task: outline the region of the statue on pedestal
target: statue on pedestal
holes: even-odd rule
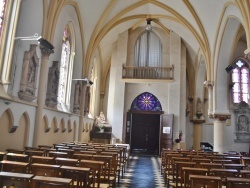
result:
[[[100,112],[99,118],[98,116],[96,116],[94,125],[100,129],[100,131],[104,130],[105,127],[111,127],[111,126],[108,122],[108,120],[107,122],[105,116],[103,112]]]

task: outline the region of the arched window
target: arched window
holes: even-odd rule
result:
[[[232,86],[232,99],[233,103],[239,103],[242,101],[244,101],[249,104],[249,70],[248,65],[244,60],[240,59],[235,62],[235,67],[232,71],[231,76],[233,88]]]
[[[6,1],[7,0],[0,0],[0,12],[1,10],[0,15],[0,38],[1,38],[3,23],[5,15]]]
[[[134,64],[135,66],[146,67],[161,67],[162,65],[162,45],[160,40],[158,36],[152,31],[145,31],[137,40],[135,46],[135,57]]]
[[[70,103],[71,84],[73,68],[74,54],[74,42],[75,44],[74,38],[72,35],[73,31],[73,27],[71,23],[69,23],[65,28],[64,30],[62,48],[61,58],[60,67],[60,73],[58,93],[58,101],[61,106],[65,105],[69,107]]]

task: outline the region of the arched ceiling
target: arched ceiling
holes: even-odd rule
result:
[[[76,0],[82,18],[84,35],[84,46],[86,57],[85,62],[89,64],[94,53],[99,48],[102,55],[102,62],[107,64],[111,54],[112,45],[117,39],[119,34],[126,30],[146,26],[146,18],[153,18],[152,26],[156,27],[160,27],[168,31],[173,31],[180,35],[183,40],[186,44],[188,52],[193,60],[200,50],[204,56],[207,70],[209,68],[208,64],[211,60],[211,54],[213,52],[221,18],[225,9],[226,5],[230,3],[236,6],[235,1],[223,0],[211,0],[207,1],[195,0]]]

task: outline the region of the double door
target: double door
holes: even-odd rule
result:
[[[132,115],[133,123],[131,129],[131,148],[132,152],[140,152],[152,154],[158,154],[159,150],[159,135],[160,119],[160,115],[158,114],[140,114],[135,113],[133,114]]]

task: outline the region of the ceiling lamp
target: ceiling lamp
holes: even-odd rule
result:
[[[152,26],[151,23],[152,19],[149,18],[145,21],[147,21],[147,24],[145,29],[148,31],[151,31],[152,30]]]

